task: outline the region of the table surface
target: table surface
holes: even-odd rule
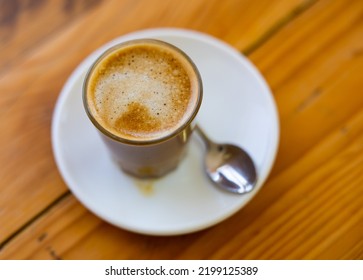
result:
[[[131,0],[113,1],[85,0],[24,1],[0,0],[0,259],[363,259],[363,1],[327,0],[288,0],[284,1],[256,0],[135,1]],[[231,217],[215,226],[198,232],[177,236],[160,237],[137,234],[112,226],[91,213],[74,197],[61,177],[53,157],[50,134],[52,114],[61,88],[75,67],[93,51],[111,39],[130,32],[153,27],[178,27],[196,30],[212,35],[230,44],[250,59],[264,76],[271,88],[278,107],[281,127],[279,149],[273,169],[261,190],[247,205]]]

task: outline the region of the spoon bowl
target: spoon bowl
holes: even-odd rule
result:
[[[231,144],[226,144],[216,143],[210,140],[198,125],[194,128],[206,146],[206,151],[204,165],[205,172],[214,184],[229,192],[240,194],[248,193],[254,189],[257,181],[257,175],[255,166],[252,159],[246,151],[239,147]]]

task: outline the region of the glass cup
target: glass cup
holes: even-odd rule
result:
[[[83,102],[85,110],[90,120],[98,130],[104,142],[108,148],[112,156],[124,171],[139,178],[153,178],[162,176],[176,168],[183,157],[185,153],[187,143],[193,130],[194,122],[202,101],[202,83],[200,75],[197,68],[190,58],[182,51],[176,47],[168,43],[162,41],[151,39],[138,39],[118,44],[107,50],[93,63],[86,75],[83,86]],[[189,103],[188,114],[183,116],[183,120],[178,124],[161,136],[154,138],[141,138],[130,137],[117,133],[108,126],[103,123],[96,115],[94,107],[94,102],[89,102],[92,98],[92,83],[95,78],[95,72],[98,71],[98,67],[114,54],[128,48],[134,48],[143,44],[170,53],[186,71],[191,85],[191,91],[193,85],[193,94],[190,95],[193,101]],[[143,83],[143,87],[148,88],[150,80],[146,79]],[[135,81],[135,85],[139,86],[140,80]],[[150,64],[148,66],[145,71],[150,71]]]

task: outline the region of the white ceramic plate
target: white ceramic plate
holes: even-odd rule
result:
[[[103,219],[116,226],[139,233],[155,235],[171,235],[188,233],[209,227],[227,218],[246,205],[259,190],[270,172],[277,151],[279,131],[277,111],[272,95],[264,80],[252,64],[238,52],[226,44],[210,36],[193,31],[177,29],[162,29],[145,30],[126,35],[116,39],[99,49],[82,62],[69,78],[62,90],[56,105],[52,125],[52,141],[55,158],[60,172],[71,191],[88,209]],[[125,175],[112,160],[96,130],[88,119],[82,105],[81,89],[85,72],[98,55],[114,44],[136,38],[155,38],[174,44],[186,52],[199,68],[203,81],[204,97],[197,121],[214,140],[222,142],[230,142],[241,146],[248,151],[256,164],[259,179],[256,188],[250,193],[243,195],[229,194],[217,188],[205,177],[202,167],[204,146],[196,137],[192,137],[186,158],[175,171],[161,179],[154,181],[140,181]]]

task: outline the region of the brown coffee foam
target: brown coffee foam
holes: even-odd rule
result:
[[[88,105],[94,117],[106,130],[120,137],[135,140],[159,138],[173,131],[185,122],[192,113],[197,101],[198,87],[194,72],[188,60],[177,52],[162,46],[144,43],[139,45],[127,46],[111,53],[98,64],[90,77],[88,89]]]

